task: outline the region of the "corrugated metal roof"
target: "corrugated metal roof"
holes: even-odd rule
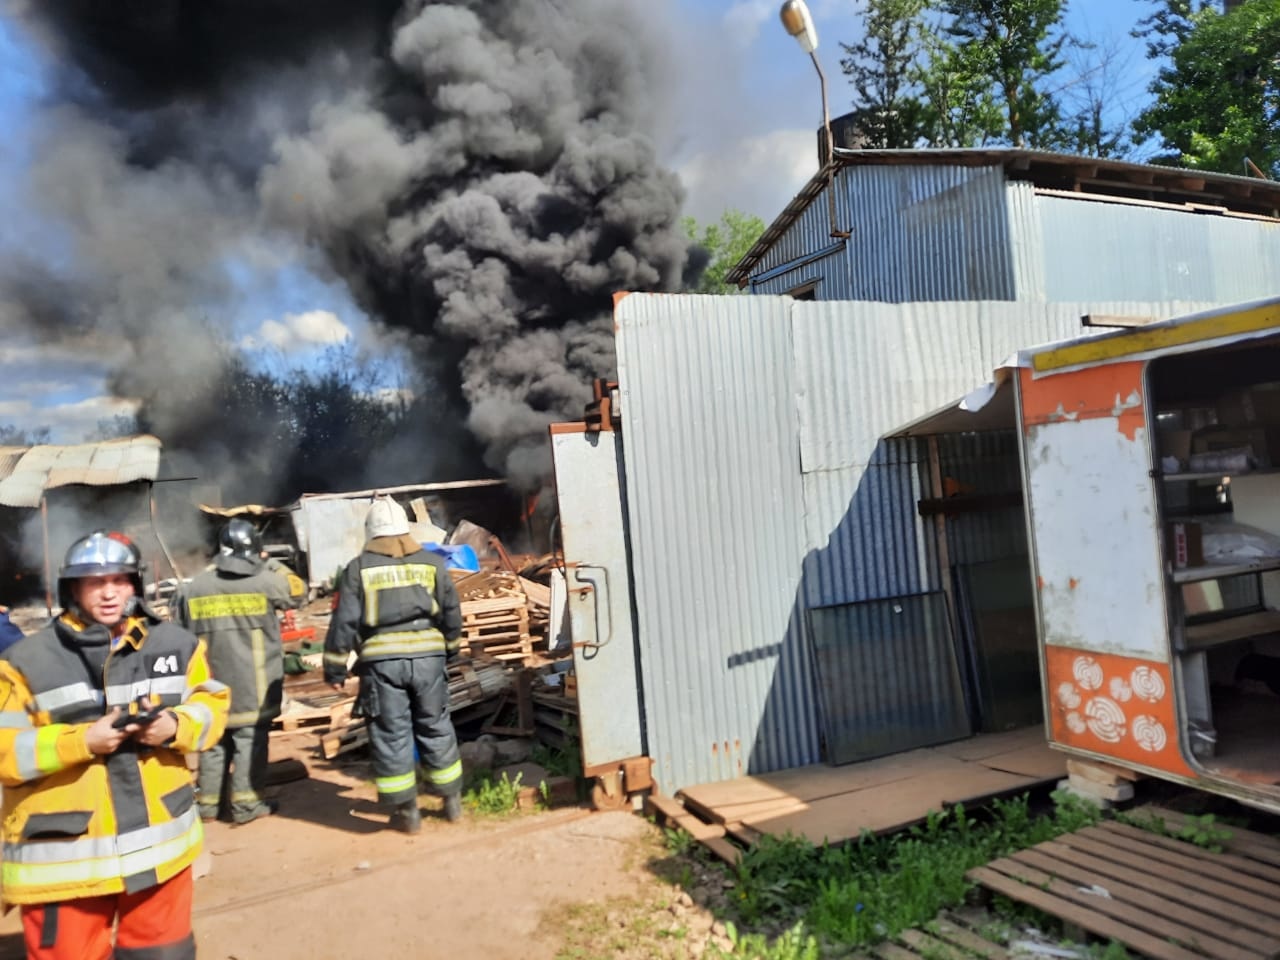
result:
[[[37,507],[46,490],[71,485],[109,486],[155,480],[158,474],[161,443],[155,436],[142,435],[108,441],[67,446],[42,445],[29,448],[10,461],[14,448],[0,448],[0,461],[12,462],[11,470],[0,481],[0,504],[13,507]]]
[[[0,446],[0,481],[10,475],[21,459],[30,448],[26,447]]]
[[[1002,167],[1008,180],[1030,182],[1034,187],[1105,196],[1125,197],[1190,206],[1207,213],[1242,213],[1274,218],[1280,217],[1280,183],[1261,179],[1094,158],[1015,149],[951,149],[945,150],[837,150],[833,168],[878,166],[951,167]],[[751,273],[812,203],[823,194],[829,175],[825,168],[815,174],[726,277],[726,282],[745,285]],[[862,223],[839,222],[838,226],[856,232]]]

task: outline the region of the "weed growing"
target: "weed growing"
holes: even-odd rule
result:
[[[962,904],[970,885],[963,875],[973,867],[1096,822],[1101,814],[1096,807],[1070,796],[1059,795],[1053,816],[1034,817],[1027,796],[991,804],[991,816],[980,821],[959,805],[944,813],[931,813],[925,823],[897,836],[881,838],[868,834],[851,844],[815,846],[802,838],[765,838],[745,853],[737,869],[731,909],[739,926],[758,928],[781,925],[788,930],[770,949],[744,937],[737,955],[776,960],[817,956],[818,940],[852,946],[874,943],[932,919],[942,908]]]
[[[509,779],[507,774],[503,773],[500,781],[494,781],[491,775],[485,774],[479,777],[464,794],[463,803],[466,808],[477,815],[486,816],[502,816],[510,813],[516,809],[520,790],[521,774],[517,774],[514,780]]]
[[[1177,828],[1172,828],[1160,817],[1151,813],[1133,814],[1122,814],[1116,816],[1120,821],[1145,830],[1184,841],[1211,852],[1219,853],[1223,851],[1225,842],[1232,838],[1233,832],[1230,826],[1219,822],[1216,816],[1211,813],[1198,816],[1186,815],[1184,824]]]

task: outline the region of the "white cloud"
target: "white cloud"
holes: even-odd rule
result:
[[[38,406],[25,399],[0,400],[0,424],[30,430],[46,427],[50,429],[52,443],[74,444],[84,442],[86,436],[94,433],[100,421],[109,420],[118,415],[135,416],[140,405],[136,400],[118,398],[102,395],[58,405]]]
[[[299,314],[288,314],[281,320],[265,320],[258,330],[242,339],[240,347],[251,350],[269,346],[286,353],[295,352],[310,346],[339,344],[352,337],[352,332],[333,312],[325,310],[314,310]]]
[[[769,223],[780,213],[818,169],[816,137],[811,129],[781,129],[766,134],[750,137],[697,154],[677,167],[687,192],[686,212],[702,224],[717,221],[726,210],[733,209],[758,216]]]
[[[737,48],[742,49],[749,48],[756,40],[763,24],[777,13],[781,6],[780,2],[776,4],[770,0],[740,0],[732,5],[724,15],[722,22],[726,33]]]

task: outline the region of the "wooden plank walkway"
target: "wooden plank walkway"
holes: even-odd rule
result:
[[[931,922],[920,927],[903,931],[892,942],[887,941],[870,948],[870,955],[885,960],[981,960],[1011,960],[1011,955],[1005,947],[988,939],[978,932],[988,915],[965,908],[943,912]]]
[[[1040,910],[1099,937],[1116,940],[1137,953],[1160,960],[1274,960],[1280,956],[1280,839],[1232,828],[1221,853],[1115,821],[1106,821],[971,870],[967,877],[990,890]],[[1162,819],[1171,831],[1189,822],[1180,814],[1149,807],[1138,810]]]
[[[1051,783],[1065,776],[1065,755],[1048,747],[1042,725],[997,734],[981,735],[956,742],[842,766],[816,765],[683,788],[675,795],[687,811],[706,823],[723,825],[731,836],[739,826],[756,834],[800,834],[816,844],[854,839],[865,832],[891,833],[922,821],[930,813],[958,803],[972,804]]]

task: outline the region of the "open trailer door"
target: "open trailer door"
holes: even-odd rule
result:
[[[1144,328],[1026,351],[1019,359],[1017,390],[1026,501],[1049,732],[1053,745],[1083,758],[1099,759],[1280,811],[1280,637],[1280,590],[1268,586],[1280,563],[1280,472],[1280,401],[1280,363],[1280,300],[1153,324]],[[1241,684],[1241,664],[1277,667],[1275,689],[1251,692]]]

